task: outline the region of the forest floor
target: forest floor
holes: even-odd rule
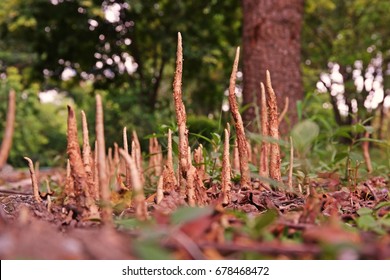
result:
[[[160,204],[156,205],[153,200],[153,195],[147,199],[150,218],[146,221],[139,221],[134,218],[132,207],[124,206],[114,209],[115,217],[111,225],[101,225],[99,220],[82,220],[75,209],[69,209],[58,204],[58,190],[54,190],[50,212],[47,208],[47,196],[42,203],[36,203],[33,198],[30,178],[27,172],[21,171],[0,172],[0,259],[7,259],[390,259],[390,199],[388,183],[383,177],[376,177],[348,186],[333,174],[323,174],[308,183],[307,188],[300,192],[275,191],[265,188],[257,181],[252,181],[253,190],[240,190],[238,183],[233,187],[232,202],[224,208],[220,203],[220,192],[218,183],[208,188],[209,206],[189,209],[183,196],[177,192],[168,193]],[[50,178],[51,182],[63,183],[64,170],[51,170],[40,173],[42,177]],[[117,201],[125,200],[126,194],[117,192]]]

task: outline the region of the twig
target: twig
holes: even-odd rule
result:
[[[6,190],[0,189],[0,193],[9,194],[9,195],[14,194],[26,196],[31,196],[32,194],[33,193],[28,193],[15,191],[11,190]]]
[[[179,182],[181,188],[186,187],[187,173],[189,168],[188,155],[188,130],[186,126],[186,112],[185,107],[182,100],[182,88],[181,90],[182,82],[183,61],[182,44],[182,38],[180,32],[178,34],[177,53],[176,64],[176,68],[173,85],[173,94],[177,121],[179,134]]]
[[[375,191],[371,185],[369,184],[371,183],[364,183],[365,186],[369,189],[373,196],[376,202],[377,201],[378,203],[379,199],[377,195],[376,195]]]
[[[147,216],[147,211],[144,192],[141,179],[135,162],[134,158],[128,154],[125,150],[121,149],[119,151],[121,155],[126,161],[130,169],[131,173],[132,185],[134,193],[134,204],[136,216],[138,219],[143,220],[147,219],[148,215]]]
[[[235,124],[237,141],[238,147],[240,166],[240,170],[241,178],[240,183],[242,188],[246,188],[251,189],[250,180],[250,174],[248,162],[249,157],[247,142],[245,135],[244,127],[241,115],[240,115],[237,102],[235,95],[236,83],[237,69],[238,71],[239,55],[240,49],[241,48],[237,47],[235,58],[230,79],[229,88],[229,102],[231,111]]]
[[[288,110],[289,106],[289,97],[286,96],[285,99],[285,104],[283,109],[279,116],[278,121],[279,125],[281,123]]]
[[[224,132],[225,136],[224,143],[223,158],[222,163],[221,186],[222,184],[223,205],[227,205],[230,204],[231,200],[231,171],[230,158],[229,147],[230,149],[229,141],[229,137],[230,137],[229,133],[227,129],[225,129]]]
[[[125,166],[126,166],[125,184],[128,189],[131,189],[131,173],[129,168],[126,162]],[[127,133],[127,129],[125,126],[123,129],[123,143],[124,149],[127,154],[129,154],[128,142]]]
[[[257,245],[253,244],[252,246],[230,244],[208,243],[204,242],[199,244],[199,247],[203,249],[210,248],[216,249],[220,251],[225,253],[232,252],[255,252],[263,254],[276,255],[289,255],[298,256],[302,255],[311,254],[317,255],[321,253],[321,248],[315,245],[291,245],[281,246],[278,244],[266,244],[262,243]]]
[[[50,187],[49,180],[46,179],[45,182],[46,182],[47,196],[47,209],[50,214],[51,211],[52,204],[51,197],[51,191]]]
[[[236,138],[234,142],[233,153],[233,162],[232,166],[234,171],[236,171],[233,173],[239,172],[240,168],[239,153],[237,140]]]
[[[190,167],[187,173],[187,195],[188,203],[190,207],[195,207],[196,203],[195,190],[195,177],[196,169],[194,166],[190,165]]]
[[[202,181],[205,179],[206,172],[205,171],[205,167],[203,155],[203,147],[201,143],[198,148],[194,150],[194,161],[196,165],[196,168],[198,172],[199,176]]]
[[[270,74],[267,69],[266,76],[266,86],[268,93],[268,104],[269,112],[268,110],[269,116],[269,134],[275,141],[279,140],[279,129],[278,114],[276,96],[274,91],[272,87]],[[277,142],[272,142],[270,149],[270,163],[269,170],[271,178],[279,182],[281,181],[280,158],[280,150],[279,146]]]
[[[24,158],[28,163],[30,173],[32,184],[33,194],[35,201],[39,203],[43,201],[42,200],[39,194],[38,182],[37,178],[35,174],[34,167],[33,163],[31,159],[27,157],[24,157]]]
[[[265,138],[269,136],[269,130],[268,115],[267,102],[265,92],[264,84],[262,82],[261,84],[261,134],[263,138],[262,143],[261,141],[260,161],[259,174],[260,176],[265,178],[269,178],[269,147],[270,147],[269,143],[264,140]]]
[[[167,169],[174,174],[173,163],[173,159],[172,142],[172,132],[170,128],[168,131],[168,135],[167,152],[167,159],[166,166],[167,164]],[[175,182],[176,185],[176,180],[174,180]],[[174,179],[175,179],[174,175],[173,178]]]
[[[87,207],[91,211],[94,203],[92,199],[91,200],[90,190],[93,189],[93,181],[92,177],[88,178],[83,162],[80,148],[78,140],[78,134],[76,116],[74,111],[72,107],[68,105],[67,140],[67,152],[69,159],[71,170],[71,175],[73,179],[74,183],[74,189],[76,202],[82,207]]]
[[[206,259],[203,253],[200,249],[196,242],[193,240],[186,234],[182,231],[181,230],[177,230],[171,235],[173,239],[183,247],[194,259],[199,260],[204,260]]]
[[[174,189],[177,183],[173,167],[172,143],[172,132],[169,128],[168,133],[167,156],[166,164],[163,169],[163,175],[162,173],[163,181],[163,190],[170,192]]]
[[[71,168],[69,159],[67,159],[66,172],[66,176],[65,193],[66,199],[69,201],[67,202],[71,204],[75,203],[74,182],[71,173]]]
[[[81,111],[82,121],[83,146],[82,153],[82,158],[86,174],[87,174],[89,190],[89,197],[94,198],[98,197],[98,194],[96,194],[97,189],[96,184],[93,177],[92,166],[92,157],[91,148],[89,142],[89,135],[87,119],[84,111]]]
[[[292,181],[293,169],[294,151],[293,142],[291,135],[290,138],[290,163],[288,177],[288,183],[289,191],[292,192],[293,190],[293,185]]]
[[[14,130],[15,120],[16,109],[15,102],[16,104],[15,97],[15,92],[12,88],[9,93],[8,106],[6,121],[5,130],[3,138],[0,149],[0,170],[2,169],[5,164],[7,160],[12,146],[12,142]]]
[[[188,162],[191,164],[187,173],[187,194],[188,202],[189,206],[194,207],[195,205],[202,206],[206,204],[207,198],[206,190],[202,181],[199,176],[198,171],[192,164],[190,147],[188,147]]]
[[[368,173],[372,173],[373,168],[372,167],[371,159],[369,151],[369,141],[363,141],[362,143],[362,147],[364,159],[366,165],[367,171]],[[365,138],[369,138],[369,132],[366,131],[365,135],[364,136]]]
[[[94,192],[96,196],[95,195],[95,200],[99,200],[100,198],[99,178],[98,163],[98,159],[97,144],[97,140],[95,140],[94,147],[94,156],[93,154],[94,159],[93,164],[94,172],[93,177],[95,189]]]
[[[161,176],[162,172],[162,155],[161,148],[155,135],[149,139],[149,152],[150,156],[149,161],[149,168],[151,171],[151,173],[158,177]]]
[[[138,136],[135,130],[133,130],[132,137],[132,150],[131,154],[135,161],[142,185],[145,181],[142,163],[142,158],[141,147]]]
[[[164,188],[163,190],[164,177],[161,175],[159,178],[157,185],[156,196],[156,204],[159,204],[162,200],[164,197]],[[165,167],[164,168],[165,170]]]
[[[104,122],[103,109],[101,97],[100,95],[96,95],[96,124],[95,131],[96,129],[97,147],[96,151],[97,155],[98,174],[99,182],[100,196],[102,203],[102,219],[103,223],[108,224],[112,224],[112,210],[110,204],[111,195],[107,177],[106,157],[105,152]]]

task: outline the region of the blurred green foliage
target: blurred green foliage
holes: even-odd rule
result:
[[[62,155],[66,147],[66,122],[64,122],[66,114],[66,108],[52,103],[40,103],[38,95],[39,88],[39,84],[30,84],[27,88],[24,84],[23,77],[16,68],[10,66],[7,70],[7,80],[0,80],[0,119],[5,121],[6,115],[6,107],[9,91],[12,87],[17,92],[16,101],[16,105],[17,111],[13,144],[10,154],[9,163],[16,166],[26,165],[23,156],[28,156],[44,165],[58,165],[61,158],[57,155]],[[5,122],[0,122],[0,129],[2,134],[4,130]]]
[[[23,87],[17,90],[32,91],[29,87],[34,87],[36,113],[30,116],[35,118],[41,117],[38,92],[54,89],[74,100],[75,106],[86,111],[91,131],[91,144],[94,140],[94,93],[100,93],[104,99],[105,119],[105,131],[108,145],[122,142],[121,130],[125,125],[129,131],[136,129],[140,138],[157,130],[159,125],[172,121],[174,117],[173,105],[171,101],[171,86],[173,77],[177,35],[178,31],[182,32],[184,49],[183,98],[189,113],[215,116],[220,111],[224,91],[227,86],[232,54],[235,46],[240,44],[241,14],[239,3],[231,0],[225,1],[214,0],[205,2],[193,1],[145,1],[133,0],[99,1],[89,0],[57,1],[41,0],[35,1],[5,0],[0,2],[0,66],[1,80],[5,83],[14,78],[6,74],[10,67],[16,68],[23,81]],[[50,124],[36,120],[36,124],[26,127],[29,136],[39,133],[40,140],[34,141],[37,149],[44,149],[43,153],[36,152],[31,146],[23,145],[25,150],[15,149],[10,158],[11,163],[21,165],[15,157],[39,154],[43,157],[50,157],[49,150],[56,150],[59,155],[66,148],[57,149],[65,140],[63,126],[67,120],[57,113],[51,122],[59,128],[49,128],[59,134],[61,141],[48,141],[36,126],[46,126]],[[64,72],[71,70],[71,77],[63,79]],[[6,99],[7,89],[3,89],[1,98]],[[143,149],[147,147],[147,140],[142,140]],[[128,71],[127,64],[137,68]],[[2,104],[1,117],[6,113]],[[111,11],[110,18],[105,12]],[[66,107],[66,100],[61,107]],[[25,115],[26,120],[30,115]]]

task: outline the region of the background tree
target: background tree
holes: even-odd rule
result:
[[[172,79],[177,32],[182,31],[184,43],[185,72],[183,78],[186,104],[190,114],[199,114],[218,119],[220,114],[223,100],[228,98],[222,94],[227,87],[232,54],[236,45],[240,44],[241,14],[239,3],[233,0],[225,1],[216,0],[204,2],[194,1],[162,1],[118,0],[113,1],[77,0],[5,0],[0,2],[0,67],[1,79],[6,83],[9,78],[8,71],[11,67],[20,75],[22,89],[28,90],[31,85],[37,86],[34,91],[36,101],[41,93],[53,90],[74,100],[77,106],[85,109],[93,127],[93,96],[97,91],[104,98],[107,145],[121,141],[118,133],[124,125],[130,129],[138,129],[139,135],[146,135],[156,130],[158,125],[171,122],[173,107],[170,103]],[[193,126],[205,129],[204,125],[197,125],[197,118],[190,117]],[[6,100],[6,90],[1,98]]]
[[[383,39],[390,36],[388,27],[390,23],[390,16],[383,11],[390,10],[390,2],[377,0],[371,1],[366,0],[356,1],[320,1],[308,0],[305,6],[305,24],[303,30],[303,47],[305,86],[307,92],[312,92],[316,85],[320,92],[328,93],[328,103],[333,111],[337,125],[349,125],[362,121],[368,120],[365,124],[373,124],[375,119],[367,120],[378,115],[379,123],[379,136],[383,128],[384,117],[387,110],[385,104],[390,88],[390,74],[389,70],[390,56],[390,45],[389,40]]]
[[[290,109],[287,115],[290,124],[296,123],[297,115],[295,107],[296,101],[303,98],[303,90],[300,66],[301,60],[301,29],[303,22],[303,10],[304,12],[303,0],[294,0],[290,1],[280,0],[275,1],[259,0],[242,0],[243,16],[243,96],[244,104],[253,104],[254,101],[260,90],[260,81],[264,81],[266,69],[270,71],[274,88],[276,93],[278,102],[280,107],[284,104],[286,95],[290,100]],[[252,107],[245,111],[243,117],[248,125],[255,119],[255,109]],[[282,131],[287,133],[287,126],[284,125]]]

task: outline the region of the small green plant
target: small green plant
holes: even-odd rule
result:
[[[360,208],[356,213],[360,216],[355,219],[356,225],[358,228],[367,231],[372,231],[378,234],[384,235],[389,232],[390,228],[390,214],[386,213],[385,215],[381,216],[381,209],[390,207],[390,202],[382,202],[377,205],[374,209],[366,208]]]

